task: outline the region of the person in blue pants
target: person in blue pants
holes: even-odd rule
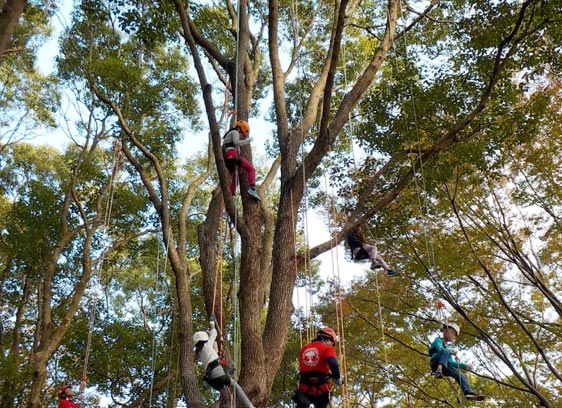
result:
[[[451,377],[459,384],[465,396],[469,400],[482,401],[485,397],[481,394],[474,392],[471,388],[465,375],[459,370],[470,370],[469,366],[463,363],[458,362],[454,360],[450,347],[454,342],[460,333],[460,326],[454,323],[443,324],[441,336],[437,337],[433,342],[429,348],[430,362],[433,377],[438,378]]]

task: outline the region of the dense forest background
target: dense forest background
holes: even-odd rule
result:
[[[455,383],[430,377],[427,350],[442,321],[455,321],[462,326],[456,358],[471,365],[470,384],[488,397],[481,407],[559,407],[562,393],[561,155],[562,133],[562,3],[551,0],[501,1],[434,0],[409,2],[394,0],[279,1],[75,0],[70,17],[62,20],[58,2],[34,0],[0,0],[0,407],[55,407],[57,387],[65,381],[80,389],[80,406],[165,407],[187,406],[197,408],[230,404],[201,383],[201,369],[194,363],[191,336],[215,315],[221,326],[226,354],[242,387],[257,408],[288,406],[296,384],[298,349],[324,323],[340,332],[339,355],[345,375],[344,385],[335,392],[333,404],[348,407],[466,407]],[[230,180],[221,152],[221,139],[236,110],[236,119],[267,121],[272,133],[255,139],[265,143],[265,154],[257,160],[260,203],[247,196],[248,180],[242,172],[240,193],[233,198],[228,191]],[[349,260],[336,257],[321,269],[317,257],[342,246],[348,231],[365,224],[368,237],[402,275],[393,279],[367,270],[351,282],[340,281]],[[330,238],[312,247],[307,219],[311,212],[320,214]],[[46,71],[38,52],[60,28],[54,71]],[[38,135],[65,138],[63,147],[32,143]],[[252,160],[252,147],[244,146],[241,153]]]

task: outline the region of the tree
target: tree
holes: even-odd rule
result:
[[[2,85],[0,92],[0,107],[2,114],[0,121],[0,153],[9,145],[22,140],[29,140],[39,126],[55,127],[54,113],[58,108],[60,96],[55,76],[45,75],[37,65],[37,53],[41,44],[51,33],[50,20],[52,15],[56,10],[54,2],[46,5],[33,2],[8,0],[0,2],[2,5],[0,13],[0,81]]]
[[[19,144],[3,158],[2,175],[5,197],[11,197],[10,201],[5,201],[3,227],[6,232],[2,299],[10,299],[7,305],[17,319],[5,334],[9,352],[3,359],[3,364],[13,368],[16,375],[3,377],[3,406],[12,406],[19,399],[20,403],[27,400],[27,406],[42,406],[41,394],[47,373],[47,363],[63,339],[79,306],[93,272],[106,255],[138,234],[115,234],[112,246],[105,248],[107,236],[101,232],[108,209],[104,204],[112,185],[111,171],[107,172],[102,156],[88,145],[81,149],[70,149],[65,157],[50,150]],[[62,162],[71,164],[73,170],[58,166]],[[118,220],[119,205],[115,204],[114,215]],[[128,228],[135,226],[130,218]],[[124,191],[124,197],[131,196]],[[28,327],[35,327],[30,333]]]
[[[280,364],[292,311],[291,300],[294,276],[295,247],[286,244],[285,238],[296,228],[291,209],[299,207],[306,182],[310,180],[334,144],[357,103],[372,86],[394,40],[415,29],[432,25],[431,20],[424,18],[437,6],[433,3],[424,11],[413,15],[405,29],[396,33],[399,3],[389,1],[381,19],[387,22],[374,42],[373,52],[367,54],[367,60],[357,62],[358,70],[350,87],[338,88],[338,67],[341,62],[344,40],[351,42],[345,34],[346,22],[357,15],[364,17],[354,3],[336,2],[333,9],[320,5],[307,15],[323,15],[326,26],[297,27],[295,44],[304,48],[295,48],[289,54],[300,62],[309,32],[319,36],[307,51],[319,53],[306,69],[311,85],[305,92],[306,106],[301,117],[291,121],[285,92],[288,73],[282,70],[279,46],[281,4],[270,0],[267,13],[260,14],[259,6],[240,3],[240,13],[230,15],[239,31],[238,66],[233,78],[228,59],[215,44],[208,43],[209,38],[178,0],[175,4],[182,21],[183,34],[194,60],[204,98],[222,190],[230,216],[234,219],[229,202],[219,148],[220,142],[211,96],[203,65],[199,60],[197,45],[205,51],[205,55],[231,75],[229,83],[236,84],[239,117],[246,118],[256,70],[261,60],[258,45],[259,35],[250,36],[248,18],[251,13],[267,16],[269,62],[271,66],[277,141],[280,154],[280,198],[276,208],[272,255],[272,276],[267,306],[267,316],[263,328],[259,319],[262,305],[260,296],[251,296],[261,292],[259,266],[255,260],[270,248],[260,247],[258,239],[263,217],[252,202],[244,201],[244,218],[238,224],[242,242],[240,299],[243,355],[252,357],[244,360],[241,372],[242,384],[250,384],[250,394],[259,406],[265,405],[273,379]],[[458,26],[467,28],[458,35],[469,36],[465,48],[476,47],[471,41],[487,39],[487,45],[494,44],[492,53],[477,54],[474,66],[478,68],[474,79],[480,86],[465,90],[471,99],[464,112],[460,111],[419,146],[419,160],[412,171],[408,161],[408,152],[395,142],[386,144],[373,138],[373,150],[386,153],[384,147],[389,146],[388,161],[375,167],[376,173],[368,172],[355,201],[351,201],[350,214],[338,235],[340,241],[352,227],[371,217],[394,200],[415,176],[418,166],[463,142],[467,144],[480,127],[476,124],[484,115],[499,86],[510,89],[512,84],[503,80],[509,71],[517,69],[518,53],[535,40],[534,34],[547,29],[556,10],[546,7],[540,17],[533,13],[540,4],[526,1],[520,8],[502,14],[493,24],[501,21],[504,30],[496,30],[497,25],[487,27],[496,34],[469,32],[473,19],[465,15],[455,15],[459,20]],[[508,11],[504,8],[482,7],[482,21],[492,20],[490,12]],[[468,63],[460,48],[451,57],[452,63]],[[330,248],[331,241],[310,250],[313,257]],[[300,162],[298,155],[301,145],[306,141],[311,146]],[[390,114],[392,108],[402,110],[387,99],[383,99]],[[323,41],[329,45],[325,52],[313,47]],[[297,17],[292,21],[312,23],[316,20],[301,20]],[[267,367],[267,374],[263,377],[263,367]],[[436,14],[450,12],[440,9]]]
[[[358,224],[393,214],[398,222],[387,221],[385,232],[403,233],[412,227],[416,181],[428,180],[424,198],[445,206],[447,195],[437,195],[435,187],[450,183],[451,168],[503,164],[488,159],[504,143],[533,140],[512,138],[496,118],[506,118],[554,61],[561,34],[555,23],[561,12],[557,5],[531,0],[518,4],[452,1],[409,6],[402,10],[398,1],[390,0],[382,7],[375,3],[340,2],[298,5],[271,0],[266,4],[241,1],[237,8],[228,1],[223,9],[214,5],[187,4],[179,0],[130,4],[122,0],[102,2],[84,1],[78,5],[62,44],[59,71],[64,82],[76,84],[77,95],[110,124],[109,136],[119,140],[134,188],[142,186],[152,206],[151,213],[138,213],[159,224],[173,276],[179,314],[178,335],[181,380],[185,400],[191,408],[205,405],[191,357],[192,318],[202,313],[193,303],[201,292],[209,315],[221,296],[211,289],[217,278],[221,214],[226,211],[241,239],[239,299],[241,342],[240,382],[256,406],[265,407],[282,361],[293,313],[292,296],[296,273],[306,260],[330,249]],[[276,126],[272,152],[276,155],[258,191],[265,199],[259,204],[246,195],[247,180],[241,176],[242,211],[228,191],[230,180],[222,158],[220,122],[215,107],[223,89],[231,93],[238,119],[248,119],[257,109],[256,102],[269,91],[273,97],[272,113]],[[300,208],[308,185],[313,185],[321,171],[329,172],[338,190],[333,202],[343,219],[332,220],[338,227],[335,239],[299,253],[295,242],[296,210]],[[179,181],[175,149],[183,123],[198,114],[194,97],[201,94],[210,136],[208,167],[197,177]],[[473,328],[481,327],[468,311],[468,304],[456,301],[466,282],[461,277],[475,267],[447,257],[447,261],[463,266],[455,278],[429,275],[430,267],[420,270]],[[198,194],[208,193],[207,212],[198,229],[198,249],[202,291],[192,285],[199,271],[191,262],[194,244],[188,237],[187,215]],[[345,132],[362,145],[369,156],[358,160],[350,176],[345,146],[351,144]],[[279,170],[279,196],[265,194]],[[205,185],[217,168],[218,187],[210,193]],[[517,83],[513,78],[530,71],[528,83]],[[423,287],[412,285],[415,295],[427,295]],[[189,74],[191,67],[195,70],[198,90]],[[494,344],[483,329],[477,334]],[[179,47],[179,32],[188,52]],[[251,159],[249,147],[242,152]],[[535,388],[537,398],[544,394]],[[425,391],[424,398],[435,398]],[[449,213],[440,214],[447,221]]]

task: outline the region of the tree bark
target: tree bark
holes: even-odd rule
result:
[[[0,66],[3,62],[5,53],[12,41],[12,36],[18,24],[20,17],[24,10],[27,4],[27,0],[7,0],[0,12]]]

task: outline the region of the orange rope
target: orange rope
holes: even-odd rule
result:
[[[293,247],[295,248],[294,263],[294,267],[295,281],[299,280],[298,279],[298,268],[297,251],[296,236],[295,213],[293,201],[292,189],[290,194],[291,202],[291,222],[293,227],[292,230]],[[304,344],[303,343],[303,338],[301,325],[299,323],[299,330],[300,348],[302,348]],[[297,305],[297,310],[300,309],[300,295],[298,287],[296,291]]]
[[[216,268],[215,272],[215,276],[213,290],[212,309],[212,314],[215,315],[216,297],[218,282],[219,281],[218,276],[221,275],[222,277],[223,251],[223,224],[222,221],[219,225],[219,231],[218,256]],[[222,281],[221,284],[222,287]],[[222,290],[221,293],[222,295]]]

